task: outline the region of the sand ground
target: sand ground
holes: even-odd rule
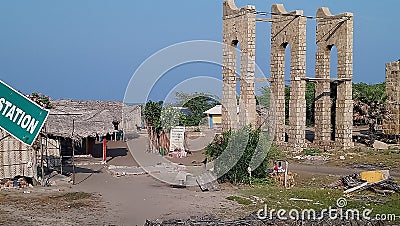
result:
[[[159,219],[186,218],[193,216],[211,215],[228,219],[244,216],[246,212],[240,205],[225,198],[237,193],[238,188],[230,185],[223,185],[220,191],[212,192],[202,192],[198,187],[182,188],[175,188],[156,179],[149,175],[143,175],[115,177],[106,169],[108,165],[125,166],[139,166],[124,142],[108,142],[107,165],[99,164],[102,158],[97,154],[95,158],[85,159],[77,159],[76,163],[82,163],[77,168],[75,185],[61,183],[48,188],[38,187],[21,190],[0,190],[0,225],[8,225],[12,224],[25,225],[143,225],[148,218],[152,220]],[[332,175],[346,175],[358,172],[359,170],[317,165],[307,165],[292,163],[289,169],[305,177],[315,174]],[[193,154],[185,159],[174,159],[173,161],[179,164],[197,164],[202,161],[204,157],[200,149],[212,138],[212,134],[204,136],[208,141],[194,140]],[[134,152],[142,154],[147,150],[147,139],[143,135],[129,143]],[[92,194],[89,198],[81,194]]]

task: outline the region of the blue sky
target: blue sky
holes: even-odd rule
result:
[[[32,1],[0,1],[0,79],[24,93],[41,92],[55,99],[67,98],[76,99],[122,100],[127,86],[134,72],[146,59],[159,50],[179,42],[194,40],[205,40],[222,41],[222,1],[186,0],[167,1],[163,0],[143,1],[121,0],[116,1],[102,0],[72,0],[64,1],[42,0]],[[328,6],[333,14],[349,11],[355,13],[354,48],[354,82],[378,83],[385,81],[385,63],[400,59],[398,12],[400,1],[396,0],[375,1],[321,0],[287,0],[283,1],[263,0],[236,0],[237,6],[255,5],[258,11],[269,11],[273,3],[284,3],[288,11],[303,9],[305,15],[314,16],[318,7]],[[151,99],[163,99],[173,86],[193,76],[209,76],[220,78],[220,68],[215,65],[198,63],[193,65],[183,65],[166,73],[157,84],[151,95]],[[270,28],[269,23],[257,23],[257,63],[265,74],[269,78]],[[315,55],[315,20],[309,20],[307,26],[307,76],[314,77]]]

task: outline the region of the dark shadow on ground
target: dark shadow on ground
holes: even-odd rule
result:
[[[127,148],[107,148],[107,157],[116,158],[114,157],[122,156],[126,156],[128,151]],[[94,145],[94,147],[92,155],[95,158],[102,158],[103,156],[103,145],[102,143],[98,143]]]
[[[95,170],[81,167],[77,166],[75,166],[75,173],[86,173],[90,174],[97,173],[102,173],[101,169],[99,170]],[[65,166],[64,165],[63,170],[66,174],[68,174],[72,173],[73,169],[73,167],[71,166]]]

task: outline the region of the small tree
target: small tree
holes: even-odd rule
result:
[[[259,129],[252,129],[249,127],[245,127],[235,132],[231,131],[224,132],[221,136],[216,137],[206,148],[206,154],[208,159],[215,160],[215,165],[214,169],[219,182],[244,183],[249,183],[250,179],[248,171],[248,168],[251,167],[255,157],[260,161],[254,169],[252,169],[252,178],[265,178],[267,174],[268,163],[270,159],[277,156],[276,153],[269,152],[270,138],[263,135]]]
[[[145,120],[150,141],[155,148],[160,152],[162,148],[166,151],[170,150],[169,149],[169,138],[168,134],[172,127],[179,125],[180,112],[171,105],[171,104],[163,106],[163,101],[158,102],[148,101],[144,108],[144,116]]]
[[[50,97],[36,92],[35,92],[30,95],[27,95],[28,98],[35,102],[42,107],[48,109],[53,109],[54,107],[50,100]]]

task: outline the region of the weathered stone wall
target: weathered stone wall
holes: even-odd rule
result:
[[[223,69],[222,67],[223,83],[222,114],[223,130],[236,129],[245,125],[256,125],[256,104],[254,88],[255,54],[255,30],[256,22],[255,13],[256,11],[254,6],[246,6],[240,9],[237,8],[233,0],[225,0],[223,4]],[[237,81],[236,75],[240,75],[240,87],[239,110],[239,117],[237,114],[236,86]],[[236,71],[236,48],[240,43],[240,74]]]
[[[276,134],[275,138],[277,143],[281,144],[285,142],[285,96],[284,92],[285,88],[285,48],[290,45],[291,54],[290,77],[290,84],[291,88],[289,104],[289,122],[288,141],[289,145],[296,149],[304,147],[305,135],[306,109],[305,90],[306,86],[304,78],[306,77],[306,19],[303,15],[303,11],[298,10],[288,13],[282,4],[274,4],[272,8],[271,48],[271,93],[273,104],[275,110],[276,126],[275,130]]]
[[[391,136],[396,136],[400,135],[400,61],[395,62],[386,63],[386,86],[387,104],[386,108],[389,113],[389,117],[383,121],[383,134]]]
[[[316,55],[316,97],[315,118],[316,124],[315,141],[317,145],[332,147],[349,148],[353,146],[352,139],[353,103],[352,99],[353,51],[353,13],[346,13],[332,16],[328,8],[320,8],[317,12],[317,39],[318,51]],[[305,147],[306,102],[305,98],[306,80],[306,25],[307,19],[300,10],[287,12],[282,4],[276,4],[272,6],[271,49],[271,105],[275,118],[275,140],[278,145],[286,145],[295,151]],[[223,130],[236,129],[245,125],[256,125],[256,102],[254,94],[255,48],[255,35],[256,11],[254,6],[248,6],[238,9],[233,0],[225,0],[223,4],[223,65],[222,69],[223,79],[222,118]],[[330,51],[334,45],[338,51],[338,83],[336,104],[335,133],[335,144],[331,140],[331,109],[332,103],[330,97]],[[287,131],[285,124],[285,50],[289,44],[291,50],[290,81],[291,90],[289,105],[289,127]],[[237,78],[236,61],[237,47],[240,42],[240,85],[239,116],[237,112],[236,88]],[[288,137],[288,143],[284,142],[286,133]]]
[[[346,13],[338,15],[332,15],[328,8],[318,8],[317,15],[316,42],[318,46],[318,50],[316,56],[316,78],[325,79],[317,82],[316,87],[315,126],[315,142],[323,146],[331,144],[331,111],[330,88],[330,52],[332,46],[336,46],[338,54],[338,62],[337,75],[338,79],[344,79],[343,81],[339,81],[337,89],[335,129],[335,146],[346,149],[353,146],[352,137],[353,110],[352,89],[353,61],[353,13]]]

